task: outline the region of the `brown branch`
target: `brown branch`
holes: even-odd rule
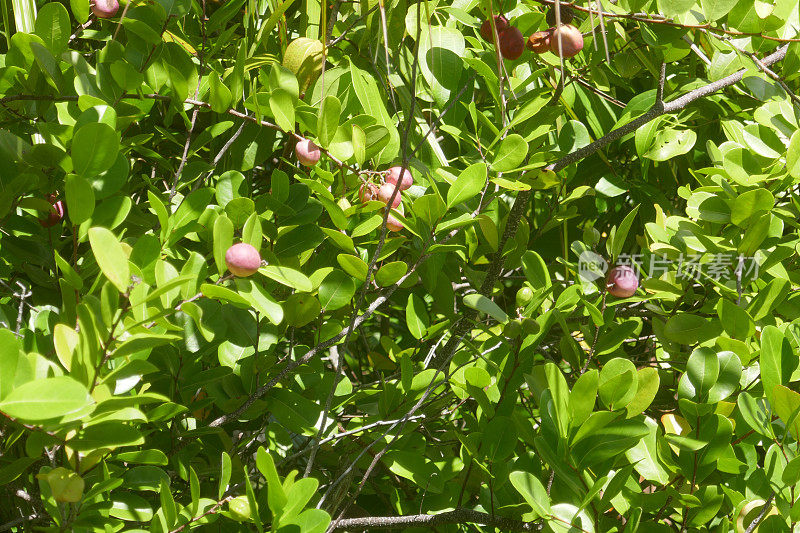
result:
[[[724,78],[689,92],[669,102],[664,103],[663,107],[656,105],[647,112],[628,123],[608,133],[599,139],[586,146],[564,156],[545,168],[550,170],[557,171],[587,157],[600,149],[634,131],[643,125],[662,115],[684,109],[688,104],[741,81],[747,71],[743,69]],[[767,67],[783,59],[787,53],[788,45],[783,45],[773,53],[763,59],[761,63]]]
[[[542,522],[526,522],[510,518],[493,515],[469,509],[454,509],[456,510],[430,515],[426,514],[412,515],[405,515],[393,517],[370,517],[341,519],[332,530],[363,531],[377,529],[398,529],[414,527],[423,527],[430,528],[436,526],[450,524],[464,524],[471,523],[489,526],[498,528],[502,531],[540,531],[543,526]]]

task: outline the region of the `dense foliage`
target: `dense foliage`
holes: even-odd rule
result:
[[[800,518],[800,262],[800,9],[797,0],[591,0],[557,11],[552,0],[380,1],[210,0],[1,0],[0,75],[0,531],[356,531],[390,527],[440,531],[796,531]]]

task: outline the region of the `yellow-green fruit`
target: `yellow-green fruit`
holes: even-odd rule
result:
[[[534,295],[533,291],[530,287],[524,286],[519,289],[516,295],[516,303],[517,307],[524,307],[528,305],[532,300]]]
[[[504,326],[503,333],[505,337],[511,338],[515,338],[519,337],[522,332],[522,328],[521,321],[517,320],[511,320]]]
[[[522,321],[522,329],[525,334],[530,335],[538,333],[540,329],[539,325],[534,319],[525,317]]]
[[[323,53],[323,46],[321,41],[304,37],[300,37],[289,44],[285,52],[282,65],[292,71],[297,77],[299,84],[300,92],[304,93],[313,82],[319,75],[322,69]]]
[[[246,496],[239,496],[229,501],[228,506],[233,518],[240,521],[246,521],[251,519],[251,508],[250,503]]]
[[[77,474],[63,467],[59,467],[50,471],[46,474],[40,474],[38,479],[43,479],[47,482],[51,489],[52,495],[57,502],[76,503],[80,501],[82,497],[85,485],[84,480]]]

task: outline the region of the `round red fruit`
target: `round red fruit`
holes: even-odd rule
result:
[[[303,139],[298,141],[295,147],[296,156],[300,163],[310,167],[316,165],[319,161],[321,156],[321,152],[318,146],[308,139]]]
[[[489,42],[494,42],[490,18],[486,20],[482,24],[480,28],[480,34],[485,41]],[[502,15],[495,15],[494,18],[496,28],[498,35],[509,27],[508,20]]]
[[[119,8],[119,4],[118,0],[94,0],[91,6],[92,12],[99,18],[111,18],[115,16]]]
[[[579,29],[570,25],[564,25],[554,30],[553,34],[550,39],[550,44],[551,50],[554,54],[559,55],[559,36],[561,40],[562,57],[566,58],[570,58],[578,54],[582,49],[584,45],[583,37]]]
[[[405,170],[400,166],[394,166],[389,169],[387,177],[385,179],[386,183],[395,184],[400,180],[400,190],[403,191],[409,189],[413,184],[413,178],[410,171],[406,168]],[[401,171],[402,173],[402,180],[401,177]]]
[[[634,269],[627,265],[620,265],[611,269],[608,274],[606,279],[608,292],[613,296],[621,298],[627,298],[634,295],[639,285],[638,277]]]
[[[399,220],[390,214],[387,219],[387,229],[393,232],[397,232],[401,231],[404,227],[403,223]]]
[[[261,258],[259,253],[252,245],[245,243],[239,243],[230,247],[226,252],[225,257],[225,261],[229,271],[238,277],[247,277],[255,273],[261,265]]]
[[[395,184],[385,183],[378,189],[377,195],[379,200],[386,203],[388,205],[394,193],[396,186]],[[391,207],[394,208],[398,206],[401,202],[401,195],[399,191],[394,197],[394,201],[392,202]]]
[[[504,58],[511,60],[515,60],[519,58],[524,50],[525,46],[525,42],[521,33],[520,30],[512,26],[503,31],[499,36],[500,42],[500,49]]]

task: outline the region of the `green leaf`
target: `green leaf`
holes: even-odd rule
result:
[[[263,447],[259,446],[256,456],[256,465],[258,469],[264,477],[267,483],[268,503],[270,510],[274,516],[280,516],[281,512],[288,500],[281,483],[271,455],[266,451]]]
[[[356,284],[353,278],[341,270],[334,269],[323,280],[319,288],[319,299],[323,309],[329,311],[338,309],[350,303],[356,291]]]
[[[519,471],[514,471],[509,476],[512,486],[522,495],[525,500],[531,507],[534,513],[539,517],[544,518],[549,516],[551,512],[550,499],[541,481],[532,474],[527,472]]]
[[[745,192],[738,196],[734,202],[731,211],[731,222],[741,227],[746,227],[745,223],[754,215],[771,211],[775,201],[774,197],[767,189],[757,189]]]
[[[293,132],[295,127],[295,113],[294,100],[288,92],[280,88],[272,91],[269,100],[269,105],[278,126],[285,132]]]
[[[332,95],[328,95],[321,101],[317,124],[317,136],[321,146],[326,149],[335,135],[339,125],[341,110],[341,104],[338,98]]]
[[[58,57],[66,49],[72,29],[70,23],[69,15],[65,7],[61,4],[57,2],[50,2],[41,7],[36,17],[34,33],[42,38],[47,48],[54,56]]]
[[[85,386],[67,375],[30,381],[12,390],[0,403],[0,411],[22,422],[37,422],[57,418],[76,413],[93,404],[93,400]]]
[[[90,244],[98,265],[105,276],[122,293],[126,293],[130,282],[130,273],[128,260],[120,243],[111,231],[101,227],[91,228],[88,233]]]
[[[637,370],[637,390],[634,397],[626,407],[627,413],[627,418],[631,418],[640,414],[646,410],[654,400],[659,388],[660,380],[658,370],[650,367]]]
[[[715,385],[719,376],[719,360],[716,353],[708,347],[699,347],[693,351],[688,360],[686,366],[686,372],[681,378],[678,389],[679,397],[687,398],[697,402],[705,402],[710,389]]]
[[[70,220],[74,225],[78,225],[89,219],[93,214],[95,207],[95,198],[94,191],[89,181],[82,177],[71,174],[65,178],[65,192],[67,208]]]
[[[613,260],[616,261],[623,248],[633,221],[637,213],[638,213],[639,205],[638,205],[626,215],[619,227],[613,231],[613,239],[611,252]]]
[[[219,480],[218,495],[218,499],[221,500],[226,492],[231,478],[232,470],[232,464],[230,455],[224,451],[221,454],[221,459],[220,463],[221,467],[221,471]]]
[[[487,425],[483,433],[482,444],[487,460],[494,463],[500,461],[509,457],[513,452],[517,442],[517,434],[514,422],[510,417],[500,416],[496,416]]]
[[[708,399],[709,403],[714,403],[725,400],[738,389],[743,369],[738,355],[730,351],[722,351],[717,353],[719,361],[719,376],[716,383],[710,388]]]
[[[10,329],[0,329],[0,400],[7,396],[13,388],[16,376],[21,347],[17,337]]]
[[[284,312],[282,307],[279,302],[256,281],[252,279],[237,278],[236,281],[239,295],[244,297],[254,309],[269,319],[273,324],[277,325],[281,323],[284,317]]]
[[[599,372],[595,369],[591,369],[580,376],[576,381],[570,394],[569,408],[571,428],[576,428],[582,425],[594,409],[597,396],[599,379]]]
[[[514,169],[520,166],[524,161],[528,151],[528,146],[523,137],[517,134],[510,134],[501,141],[491,168],[496,172],[506,172]]]
[[[786,161],[786,165],[789,175],[796,179],[800,179],[800,130],[796,130],[792,136],[787,150]]]
[[[762,385],[768,399],[773,402],[773,391],[777,385],[788,384],[792,374],[798,365],[798,356],[794,354],[789,341],[781,331],[774,326],[770,325],[763,329],[761,336],[761,352],[759,364]]]
[[[295,293],[286,300],[283,305],[285,322],[290,326],[301,327],[307,324],[319,316],[321,309],[321,305],[317,298],[307,293]]]
[[[771,403],[775,412],[786,425],[795,440],[800,440],[800,408],[800,394],[782,385],[775,385],[768,395],[772,398]]]
[[[406,308],[406,324],[413,337],[420,340],[425,334],[430,322],[427,309],[423,300],[418,295],[411,293],[408,298]]]
[[[508,316],[500,307],[487,297],[477,293],[465,295],[463,301],[466,306],[486,314],[490,316],[499,322],[505,324],[508,320]]]
[[[230,107],[233,99],[231,91],[222,81],[216,72],[211,72],[208,77],[210,92],[210,102],[212,111],[216,113],[225,113]]]
[[[109,169],[116,160],[119,150],[119,139],[116,132],[108,124],[95,122],[87,124],[79,129],[73,137],[71,151],[75,172],[79,175],[86,178],[92,178]]]
[[[364,261],[355,255],[347,254],[339,254],[337,257],[337,261],[344,271],[361,281],[366,281],[368,266]]]
[[[215,263],[217,267],[219,276],[222,276],[227,270],[227,264],[225,258],[226,253],[233,243],[233,237],[234,229],[233,224],[228,217],[224,215],[219,215],[214,223],[213,234],[213,251]]]
[[[467,167],[450,187],[447,194],[447,207],[450,208],[466,201],[470,199],[481,192],[486,183],[487,175],[487,169],[485,163],[477,163]],[[416,201],[415,203],[415,212],[416,210]]]
[[[737,3],[738,0],[701,0],[702,11],[705,16],[706,21],[710,22],[714,22],[721,19],[726,16]]]
[[[598,387],[599,396],[602,402],[612,410],[624,408],[634,399],[638,388],[638,376],[635,365],[629,359],[618,358],[614,358],[605,363],[599,374]]]
[[[664,336],[668,339],[681,344],[692,345],[703,339],[714,336],[717,329],[713,323],[702,317],[688,313],[678,313],[668,319],[664,327]]]
[[[313,288],[311,280],[304,274],[297,270],[287,267],[275,265],[268,265],[260,268],[259,272],[272,279],[282,284],[301,292],[310,292]]]
[[[382,287],[393,285],[405,275],[408,269],[408,264],[402,261],[395,261],[382,265],[375,275],[375,279],[377,284]]]
[[[697,139],[697,134],[692,130],[676,130],[669,128],[657,132],[651,148],[644,156],[655,161],[666,161],[675,157],[688,153],[694,146]]]

